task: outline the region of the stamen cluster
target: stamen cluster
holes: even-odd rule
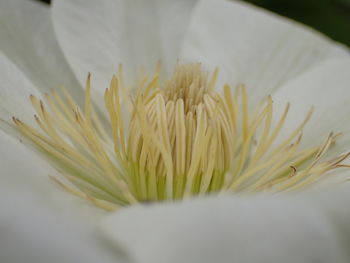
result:
[[[181,199],[197,195],[230,191],[238,193],[268,190],[277,192],[301,189],[315,182],[324,174],[332,169],[347,166],[342,163],[349,153],[327,161],[322,161],[325,154],[340,134],[332,134],[319,146],[306,149],[299,149],[303,128],[311,116],[312,110],[306,115],[305,120],[283,140],[277,139],[284,124],[289,110],[288,104],[274,126],[272,123],[273,102],[270,96],[252,112],[248,106],[248,100],[245,87],[241,85],[233,91],[229,85],[223,86],[223,96],[214,89],[218,73],[216,69],[210,78],[206,72],[202,71],[200,64],[177,66],[171,78],[161,83],[158,69],[151,78],[144,76],[139,80],[129,102],[126,95],[128,88],[124,83],[122,67],[112,79],[110,86],[105,92],[104,100],[109,117],[109,126],[105,125],[100,114],[94,109],[91,99],[90,74],[87,78],[84,109],[80,108],[67,91],[63,87],[61,96],[56,90],[46,96],[46,104],[33,96],[29,96],[36,112],[35,118],[40,130],[26,124],[17,118],[13,118],[16,127],[41,150],[45,153],[62,175],[62,179],[52,178],[68,191],[91,201],[98,206],[110,210],[137,202]],[[125,120],[123,103],[131,105],[130,120]]]

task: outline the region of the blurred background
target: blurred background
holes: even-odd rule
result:
[[[281,15],[295,20],[310,26],[327,35],[337,41],[341,42],[350,46],[350,0],[247,0],[245,1],[272,11]],[[52,1],[49,0],[35,0],[44,2],[48,4]]]
[[[249,0],[248,2],[272,11],[281,15],[295,20],[308,25],[327,35],[333,39],[346,44],[350,47],[350,0]]]

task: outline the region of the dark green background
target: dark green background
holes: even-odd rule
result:
[[[283,16],[285,16],[308,25],[322,32],[335,40],[342,42],[350,46],[350,0],[283,0],[250,0],[246,1],[270,10]]]
[[[350,47],[350,0],[248,0],[246,1],[270,10],[283,16],[288,17],[308,25],[322,32],[335,40],[346,44]],[[51,2],[49,0],[40,0],[47,3]]]

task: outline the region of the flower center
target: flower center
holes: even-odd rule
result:
[[[231,168],[234,146],[234,123],[232,123],[224,101],[213,90],[215,82],[216,73],[210,81],[207,75],[202,72],[199,64],[195,65],[178,66],[175,71],[173,77],[164,84],[164,88],[159,88],[157,81],[151,87],[135,97],[135,104],[129,128],[128,145],[128,155],[142,173],[139,177],[140,181],[139,193],[142,198],[161,199],[177,199],[186,196],[220,190],[222,186],[225,173]],[[164,190],[161,195],[157,194],[157,183],[164,183]],[[147,178],[157,177],[148,181]],[[153,186],[149,184],[146,182],[152,182]]]
[[[13,121],[18,129],[41,150],[63,176],[61,179],[53,178],[56,182],[69,191],[91,201],[96,205],[109,210],[137,202],[181,199],[197,195],[222,192],[290,191],[304,188],[318,180],[331,169],[348,166],[342,163],[350,154],[345,154],[323,162],[326,153],[340,134],[330,134],[321,145],[305,149],[299,149],[303,128],[311,116],[312,110],[306,115],[305,120],[283,140],[278,138],[287,116],[289,105],[287,105],[275,125],[272,125],[273,102],[270,96],[251,111],[249,106],[245,86],[239,86],[233,92],[229,85],[223,86],[223,96],[214,90],[218,71],[214,71],[211,77],[201,69],[200,64],[177,65],[171,78],[164,82],[160,82],[158,70],[151,78],[145,76],[138,81],[136,89],[130,96],[131,112],[126,126],[122,102],[127,101],[127,87],[123,82],[123,73],[121,69],[117,76],[113,76],[111,83],[104,96],[106,109],[110,120],[107,126],[102,120],[103,116],[96,111],[91,102],[90,87],[90,73],[87,79],[84,110],[79,107],[63,87],[61,96],[56,90],[46,96],[47,104],[33,96],[29,96],[36,112],[35,119],[41,130],[35,129],[14,117]]]

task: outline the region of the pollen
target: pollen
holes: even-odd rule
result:
[[[104,98],[106,116],[95,108],[91,98],[90,73],[86,80],[85,105],[79,106],[64,87],[45,95],[45,99],[41,100],[34,96],[29,97],[36,113],[34,117],[38,127],[33,127],[13,116],[15,127],[54,165],[62,177],[50,177],[66,190],[85,199],[102,208],[110,210],[140,202],[151,202],[169,200],[180,200],[196,196],[226,192],[237,193],[255,193],[259,191],[281,192],[302,190],[318,181],[331,170],[341,167],[350,167],[343,163],[349,153],[330,159],[324,158],[341,133],[331,133],[323,142],[313,147],[304,149],[300,146],[302,139],[302,131],[312,114],[313,108],[306,115],[304,121],[284,138],[279,136],[286,120],[290,106],[286,105],[284,111],[276,118],[273,114],[273,102],[270,96],[252,108],[248,104],[247,89],[242,85],[232,89],[229,85],[224,85],[222,94],[216,91],[217,69],[210,75],[202,69],[200,64],[182,65],[178,63],[173,73],[167,80],[161,81],[159,68],[150,76],[144,75],[138,80],[132,89],[124,83],[124,74],[121,66],[105,91]]]

